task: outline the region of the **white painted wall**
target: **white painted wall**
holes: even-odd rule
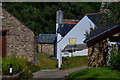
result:
[[[84,35],[87,29],[88,31],[90,27],[92,27],[90,26],[94,27],[94,23],[86,16],[85,16],[77,23],[79,24],[76,24],[74,28],[65,35],[60,42],[56,43],[59,45],[59,49],[57,53],[58,54],[57,59],[58,59],[60,52],[59,51],[64,49],[65,46],[69,44],[69,38],[76,38],[76,44],[84,44],[83,41],[85,40],[85,36]],[[83,53],[80,51],[81,55],[85,55],[84,54],[87,55],[88,54],[87,50],[88,52],[87,48],[85,52],[84,50]],[[79,54],[78,50],[77,52],[72,53],[75,54],[77,55],[78,52]],[[91,26],[90,25],[91,23]]]
[[[84,49],[84,50],[74,52],[73,55],[74,56],[84,56],[88,55],[88,49]],[[71,53],[67,52],[63,53],[62,54],[63,58],[64,57],[68,56],[71,57]]]
[[[85,36],[83,35],[87,32],[85,31],[90,29],[89,28],[93,27],[96,25],[86,16],[84,16],[73,28],[72,30],[67,33],[64,37],[60,39],[60,38],[58,35],[59,39],[58,37],[57,48],[57,52],[58,66],[60,69],[62,62],[62,56],[71,56],[71,54],[65,55],[65,54],[61,52],[65,47],[65,46],[69,44],[69,39],[72,38],[76,38],[76,44],[84,44],[83,41],[85,40]],[[73,56],[77,56],[80,55],[78,56],[88,55],[88,49],[85,49],[81,51],[77,51],[73,53]]]

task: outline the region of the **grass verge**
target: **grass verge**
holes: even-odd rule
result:
[[[44,55],[40,55],[39,53],[37,63],[39,67],[40,65],[41,69],[57,69],[57,61],[49,59],[48,56]]]
[[[32,77],[32,73],[37,71],[41,69],[40,68],[38,65],[34,64],[31,63],[33,62],[28,62],[27,59],[21,58],[14,56],[10,56],[12,57],[5,57],[1,59],[2,61],[2,65],[1,63],[2,67],[2,75],[5,76],[7,75],[8,77],[10,74],[10,64],[12,64],[12,74],[15,75],[20,72],[24,70],[26,70],[20,75],[19,75],[21,79],[19,80],[23,79],[21,80],[27,80],[27,79]]]
[[[63,59],[62,70],[73,68],[82,66],[86,66],[88,62],[88,56],[76,56],[74,57],[63,57]]]
[[[111,79],[109,80],[113,79],[112,80],[116,79],[120,79],[120,71],[113,70],[108,67],[100,67],[96,68],[88,68],[74,72],[70,74],[66,77],[67,79],[68,80],[80,80],[78,79],[82,80],[86,80],[91,79],[93,80],[98,79],[96,80],[100,79],[104,79],[102,78],[107,79]]]

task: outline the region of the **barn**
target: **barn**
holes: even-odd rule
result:
[[[56,45],[57,35],[55,34],[39,34],[37,41],[38,50],[37,48],[38,52],[38,53],[49,56],[49,57],[54,58],[55,58],[56,54]]]
[[[33,31],[19,20],[14,16],[7,11],[6,9],[2,8],[2,6],[0,6],[1,12],[2,24],[0,30],[0,53],[1,57],[6,57],[10,56],[15,55],[19,57],[23,57],[29,59],[27,60],[32,61],[34,58],[34,38],[35,36]]]

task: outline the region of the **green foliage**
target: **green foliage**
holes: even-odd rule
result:
[[[18,58],[14,56],[10,57],[6,58],[8,57],[6,57],[2,59],[2,74],[5,75],[9,75],[10,69],[10,64],[12,64],[13,72],[13,74],[15,74],[21,71],[22,71],[22,70],[27,68],[26,65],[26,63],[24,59],[22,58]]]
[[[3,58],[3,63],[2,67],[4,67],[2,69],[3,75],[9,75],[10,65],[11,62],[13,65],[13,74],[15,74],[22,71],[24,69],[26,70],[21,74],[21,78],[25,80],[27,80],[27,79],[32,77],[32,73],[37,71],[41,69],[41,68],[44,69],[56,69],[57,67],[57,61],[55,61],[47,58],[49,57],[42,55],[38,55],[38,59],[37,64],[32,64],[32,62],[26,62],[28,61],[22,58],[19,58],[14,56]]]
[[[84,35],[85,37],[86,39],[90,33],[95,29],[98,27],[96,26],[92,27],[91,24],[90,22],[90,26],[91,26],[88,31],[87,29]]]
[[[85,2],[87,3],[77,2],[64,2],[60,3],[56,2],[52,3],[53,2],[36,2],[38,3],[32,2],[27,3],[25,2],[16,2],[12,3],[11,1],[11,3],[3,2],[3,7],[9,11],[9,12],[15,16],[25,24],[28,26],[34,31],[35,35],[44,34],[53,34],[55,33],[56,19],[56,11],[60,10],[59,9],[59,5],[61,8],[61,9],[64,13],[64,19],[79,19],[79,20],[85,16],[85,14],[90,13],[100,12],[99,11],[99,10],[101,3],[93,3]]]
[[[110,66],[113,70],[114,69],[120,70],[120,51],[118,51],[114,49],[113,48],[109,54],[110,54]]]
[[[118,79],[120,78],[120,72],[119,72],[115,70],[113,70],[108,67],[99,67],[95,68],[96,67],[92,68],[88,68],[81,70],[71,73],[66,77],[67,79],[68,80],[90,80],[88,79],[92,80],[96,80],[97,79],[98,80],[105,79],[109,80]]]
[[[115,24],[119,24],[120,22],[120,2],[118,2],[114,3],[116,2],[112,3],[109,5],[108,4],[108,8],[110,11],[110,17],[109,15],[110,18],[108,22],[115,23]]]
[[[89,33],[87,30],[84,35],[86,39],[88,37]]]
[[[62,63],[63,62],[62,66],[62,70],[73,68],[82,66],[86,66],[88,61],[88,56],[77,56],[73,57],[63,57],[62,61],[63,59]]]
[[[110,10],[110,14],[108,20],[106,21],[100,21],[100,24],[96,25],[96,28],[106,23],[110,23],[119,24],[120,22],[120,2],[116,2],[118,3],[112,3],[108,4],[106,3],[103,9],[109,9]],[[93,31],[93,28],[90,28],[90,31],[86,31],[85,35],[84,33],[85,37],[89,36],[87,35],[90,34],[91,31]],[[105,19],[107,19],[107,16],[104,16]],[[108,14],[109,14],[109,12],[105,13]]]
[[[32,73],[31,70],[27,69],[21,74],[21,78],[25,80],[26,80],[32,77]]]
[[[23,58],[19,58],[15,56],[10,56],[12,57],[8,57],[2,58],[2,75],[9,75],[10,71],[10,64],[12,64],[13,75],[22,71],[22,70],[26,70],[21,74],[21,78],[25,80],[27,80],[27,79],[32,77],[32,73],[37,71],[40,70],[40,66],[36,65],[37,64],[32,64],[32,62],[26,62],[28,61]]]
[[[0,56],[0,73],[2,73],[2,58]]]
[[[39,70],[40,70],[40,66],[39,66],[35,64],[33,65],[29,65],[27,69],[31,71],[31,72],[35,72]]]
[[[21,74],[21,78],[25,80],[30,79],[28,78],[32,78],[32,73],[40,70],[40,66],[37,65],[32,63],[33,62],[26,62],[27,64],[27,69]]]

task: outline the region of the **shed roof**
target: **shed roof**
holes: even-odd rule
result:
[[[100,23],[102,21],[106,21],[108,18],[107,14],[106,14],[102,12],[97,12],[99,13],[86,14],[87,17],[96,25]]]
[[[56,43],[57,37],[57,35],[55,34],[39,34],[37,42],[40,43]]]
[[[82,42],[86,43],[90,42],[93,43],[96,41],[99,41],[103,39],[107,38],[116,33],[120,32],[120,25],[119,24],[117,25],[111,23],[107,23],[97,28],[88,35],[88,37]],[[91,42],[91,41],[92,41],[93,42]]]
[[[72,48],[71,45],[67,45],[62,51],[63,52],[68,52],[72,50],[76,51],[80,51],[84,49],[87,49],[87,45],[85,44],[75,44],[76,46]]]

